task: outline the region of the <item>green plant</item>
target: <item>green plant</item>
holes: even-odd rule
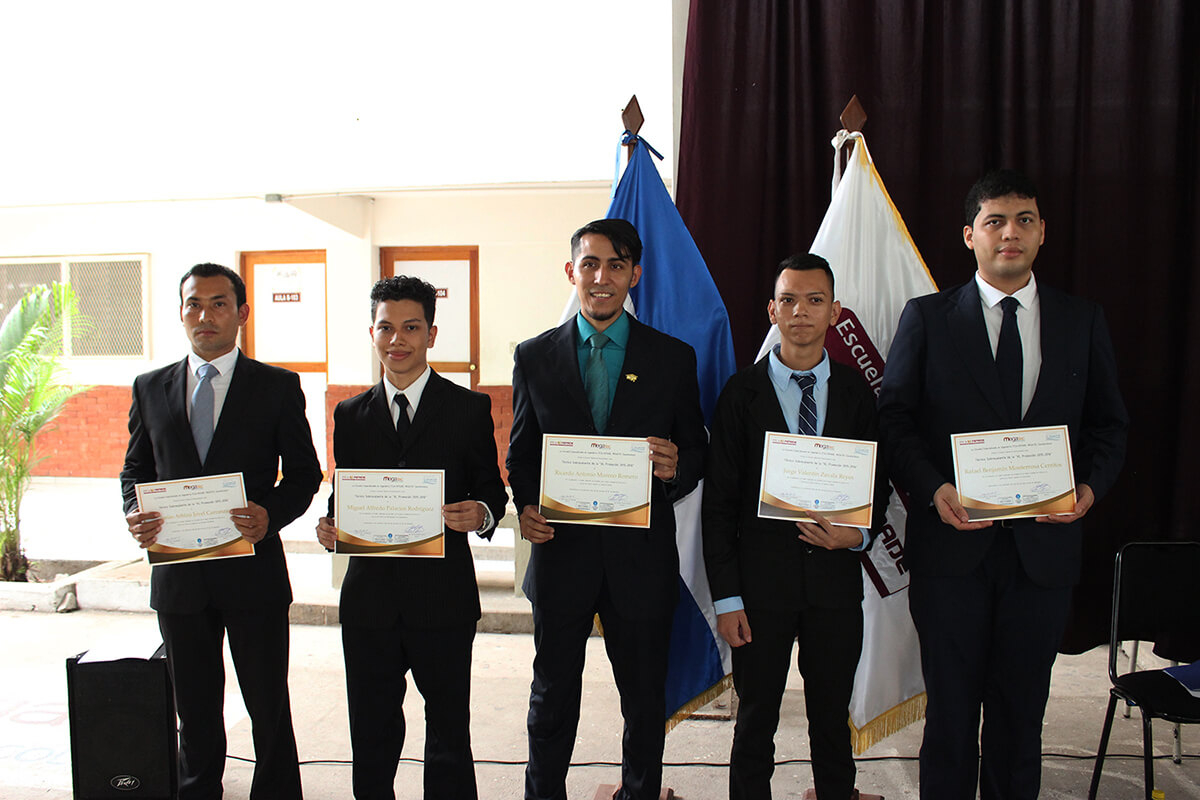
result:
[[[0,580],[25,581],[28,565],[21,543],[20,524],[20,505],[37,462],[36,436],[53,420],[68,399],[84,389],[59,383],[64,320],[78,320],[76,298],[69,284],[33,287],[7,314],[0,329],[0,494]]]

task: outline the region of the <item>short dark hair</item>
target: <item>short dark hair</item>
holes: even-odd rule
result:
[[[434,323],[436,299],[436,290],[434,286],[418,277],[397,275],[392,277],[381,279],[374,284],[370,292],[371,308],[371,319],[374,324],[377,307],[381,302],[390,301],[413,300],[422,306],[427,324],[431,329]]]
[[[831,291],[831,300],[835,296],[834,289],[835,283],[834,274],[827,260],[819,255],[812,253],[799,253],[789,256],[781,261],[776,270],[771,293],[774,297],[774,287],[780,275],[786,270],[796,270],[800,271],[819,270],[824,272],[829,279]]]
[[[194,276],[199,278],[216,277],[225,277],[230,281],[234,289],[238,309],[247,303],[246,287],[244,281],[238,273],[224,266],[213,263],[201,263],[193,266],[182,275],[179,285],[180,300],[183,304],[182,288],[187,279]]]
[[[583,235],[594,234],[605,236],[610,242],[619,257],[629,259],[633,265],[640,265],[643,248],[642,242],[635,227],[626,220],[613,218],[593,221],[578,229],[571,238],[571,253],[572,261],[577,259]]]
[[[965,225],[972,226],[981,208],[983,202],[1012,195],[1036,200],[1038,196],[1037,189],[1033,181],[1026,175],[1016,170],[1004,168],[992,170],[976,181],[967,194],[965,202]]]

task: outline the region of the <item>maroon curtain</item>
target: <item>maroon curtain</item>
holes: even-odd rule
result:
[[[829,143],[842,107],[856,93],[870,118],[863,130],[880,173],[940,288],[968,281],[975,263],[962,243],[963,198],[972,181],[989,168],[1008,165],[1028,172],[1038,184],[1048,237],[1035,266],[1040,281],[1098,301],[1105,308],[1116,346],[1122,388],[1133,419],[1126,467],[1115,491],[1089,516],[1084,575],[1065,649],[1078,652],[1107,639],[1113,554],[1120,542],[1138,539],[1194,539],[1200,434],[1200,320],[1197,237],[1200,233],[1200,5],[1189,0],[968,3],[842,0],[693,2],[688,23],[677,202],[728,306],[739,364],[749,364],[768,327],[765,311],[774,267],[785,255],[808,248],[828,204],[832,153]]]

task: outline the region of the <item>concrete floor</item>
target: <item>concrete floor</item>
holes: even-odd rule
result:
[[[5,644],[0,684],[0,796],[8,800],[65,800],[72,797],[64,658],[103,642],[154,635],[156,628],[151,614],[81,611],[67,614],[0,612],[0,626]],[[524,722],[533,647],[528,635],[482,634],[476,639],[473,692],[473,737],[480,797],[490,799],[521,797],[525,751]],[[1044,739],[1045,752],[1083,758],[1049,756],[1044,759],[1042,797],[1051,800],[1085,797],[1105,702],[1105,656],[1099,649],[1083,656],[1061,657],[1056,668]],[[290,683],[301,760],[344,762],[350,758],[338,627],[295,625]],[[667,782],[684,799],[725,798],[731,722],[688,720],[669,735],[665,757]],[[575,762],[618,761],[620,728],[616,694],[600,640],[591,640]],[[913,726],[869,749],[860,760],[858,786],[893,800],[916,797],[919,726]],[[783,761],[808,757],[799,676],[793,676],[785,700],[776,756]],[[342,763],[304,765],[304,785],[307,798],[350,798],[350,768]],[[1178,766],[1161,759],[1156,764],[1157,783],[1169,798],[1200,798],[1200,761],[1191,759]],[[1101,789],[1101,798],[1140,798],[1141,766],[1137,759],[1109,759]],[[230,755],[252,757],[249,727],[232,676],[227,699]],[[572,797],[590,800],[598,783],[615,783],[619,772],[614,766],[578,766],[571,770],[568,787]],[[773,782],[775,798],[798,798],[812,782],[806,763],[780,765]],[[1139,753],[1140,724],[1136,716],[1128,721],[1118,717],[1111,749],[1113,753]],[[252,766],[231,758],[226,769],[226,798],[247,798]],[[423,745],[420,696],[412,690],[405,711],[413,724],[404,754],[419,759]],[[398,798],[420,798],[421,765],[403,762],[396,781]],[[1169,729],[1158,725],[1158,753],[1169,753]]]
[[[61,614],[0,610],[0,800],[64,800],[73,796],[66,699],[65,658],[83,650],[130,639],[155,639],[156,620],[134,592],[136,612],[87,610]],[[487,800],[522,796],[525,723],[533,649],[530,635],[485,633],[476,637],[473,667],[472,732],[480,797]],[[27,498],[23,522],[26,550],[33,558],[96,560],[136,559],[140,555],[124,528],[116,480],[38,479]],[[1107,655],[1102,647],[1080,656],[1058,658],[1045,722],[1042,799],[1085,798],[1107,699]],[[290,685],[300,758],[310,762],[348,762],[350,755],[340,635],[337,625],[293,624]],[[568,788],[571,797],[592,800],[597,784],[618,782],[619,769],[610,765],[582,766],[583,762],[618,762],[620,755],[620,720],[617,695],[600,639],[589,641],[581,721]],[[665,781],[684,800],[725,798],[731,721],[687,720],[667,737]],[[859,760],[858,788],[895,800],[917,797],[917,763],[922,727],[915,724],[869,749]],[[777,744],[778,767],[772,784],[775,798],[799,798],[811,782],[801,680],[793,670],[785,698]],[[337,600],[328,582],[327,556],[303,552],[319,511],[315,510],[283,532],[297,600],[318,609]],[[1099,797],[1110,800],[1142,797],[1141,726],[1136,712],[1132,719],[1117,718],[1109,751],[1138,757],[1108,759]],[[349,763],[308,763],[301,770],[308,800],[351,797]],[[1200,797],[1200,759],[1194,757],[1177,766],[1166,759],[1156,761],[1157,784],[1169,800]],[[249,727],[231,667],[227,667],[226,713],[230,756],[253,757]],[[421,698],[413,688],[405,705],[410,728],[404,756],[419,759],[423,749]],[[246,799],[253,766],[231,757],[226,768],[225,798]],[[397,798],[421,798],[421,764],[404,762],[396,778]],[[1157,754],[1170,753],[1170,727],[1160,723],[1155,728]],[[1200,753],[1199,726],[1184,729],[1184,752]],[[510,571],[508,597],[484,600],[502,604],[505,615],[529,604],[512,599]]]

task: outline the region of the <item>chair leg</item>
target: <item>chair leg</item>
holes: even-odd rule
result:
[[[1099,746],[1088,796],[1088,800],[1095,800],[1097,793],[1104,761],[1109,740],[1118,697],[1110,692],[1110,698],[1107,709],[1105,721]]]
[[[1145,800],[1152,800],[1152,793],[1154,786],[1152,742],[1151,717],[1142,709],[1144,748],[1145,796]]]
[[[1137,672],[1137,665],[1139,645],[1139,640],[1131,640],[1130,647],[1130,672]],[[1126,701],[1122,716],[1128,720],[1131,716],[1132,704]]]

